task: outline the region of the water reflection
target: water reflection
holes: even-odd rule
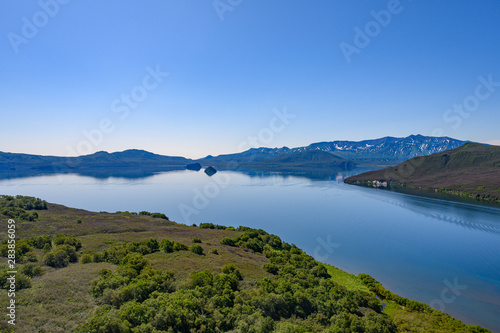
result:
[[[125,178],[129,179],[150,177],[158,174],[172,171],[185,170],[186,166],[148,167],[99,167],[83,169],[81,168],[77,169],[68,167],[63,169],[55,167],[48,166],[41,168],[8,168],[0,169],[0,179],[9,179],[61,174],[72,174],[93,177],[98,179],[115,178]],[[279,175],[286,177],[300,177],[315,180],[327,180],[338,179],[338,177],[344,178],[364,172],[373,170],[377,168],[357,168],[349,170],[328,168],[304,168],[297,170],[275,168],[266,170],[257,169],[246,167],[225,168],[216,166],[216,170],[236,171],[247,175],[251,177],[265,177]]]
[[[107,167],[103,168],[96,168],[80,170],[74,170],[68,169],[61,172],[61,170],[53,170],[52,168],[42,169],[38,169],[0,170],[0,179],[10,179],[34,177],[43,176],[71,174],[74,175],[85,176],[99,179],[116,178],[135,179],[151,177],[160,173],[185,169],[180,167],[160,168],[131,168],[127,167],[119,168],[112,168]]]
[[[477,230],[500,235],[500,219],[498,219],[500,212],[500,208],[477,205],[461,202],[456,202],[434,198],[423,197],[402,193],[389,193],[386,191],[377,189],[377,195],[363,193],[372,199],[380,201],[409,210],[423,216],[454,224],[469,229]],[[491,219],[483,219],[484,215],[491,215]],[[449,208],[446,213],[443,213],[443,208]]]

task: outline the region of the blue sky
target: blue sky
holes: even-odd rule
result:
[[[302,1],[227,0],[207,1],[184,0],[140,1],[25,0],[21,1],[3,1],[0,6],[0,110],[2,117],[0,132],[0,151],[19,152],[49,155],[71,155],[137,148],[168,155],[180,155],[193,158],[243,150],[251,146],[292,147],[319,141],[371,139],[386,136],[433,135],[500,144],[500,26],[498,1],[362,1],[334,0]]]

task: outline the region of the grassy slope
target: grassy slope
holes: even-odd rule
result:
[[[496,202],[500,202],[500,147],[484,145],[475,143],[468,143],[458,148],[427,156],[414,158],[404,162],[394,167],[368,172],[347,178],[345,182],[350,184],[371,185],[373,180],[386,181],[392,186],[397,186],[429,190]]]
[[[191,272],[208,269],[214,273],[219,273],[222,266],[229,263],[234,263],[246,278],[242,282],[242,288],[253,288],[256,281],[267,276],[272,276],[261,268],[269,260],[262,255],[243,248],[220,245],[220,240],[224,237],[237,237],[242,232],[227,230],[200,229],[146,216],[138,216],[125,213],[97,213],[50,204],[47,211],[39,211],[40,221],[32,222],[17,220],[17,238],[60,233],[77,235],[83,246],[80,252],[99,251],[125,242],[140,241],[150,238],[162,239],[167,238],[190,245],[192,237],[200,237],[206,256],[199,256],[187,251],[169,253],[157,252],[145,256],[156,269],[174,271],[179,286],[185,281]],[[79,324],[84,322],[97,305],[94,298],[90,295],[90,281],[96,277],[102,268],[116,269],[116,266],[108,263],[92,263],[86,264],[74,263],[65,268],[55,269],[44,265],[45,274],[32,279],[32,288],[22,290],[16,293],[18,322],[15,332],[70,332]],[[387,313],[394,319],[401,331],[416,332],[421,331],[420,326],[428,327],[431,333],[436,326],[435,319],[429,315],[407,310],[396,304],[390,302]],[[334,281],[350,290],[369,291],[360,278],[332,266],[327,266],[328,272]],[[0,309],[7,307],[7,297],[0,297]],[[0,240],[6,239],[6,228],[0,228]],[[217,249],[219,255],[209,254],[210,249]],[[6,225],[7,218],[0,218],[1,225]],[[0,257],[0,264],[6,264],[6,258]],[[0,332],[9,332],[4,328],[0,325]],[[456,332],[461,331],[462,326],[457,326]],[[81,224],[76,223],[78,219],[82,220]],[[37,254],[42,254],[41,250],[37,250]]]

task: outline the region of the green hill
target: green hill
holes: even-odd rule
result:
[[[495,202],[500,202],[500,146],[493,146],[475,143],[468,143],[458,148],[427,156],[413,158],[393,167],[364,173],[347,178],[345,182],[351,184],[371,186],[382,186],[399,187],[428,190],[460,196]]]
[[[444,313],[431,309],[428,305],[403,298],[384,289],[377,281],[365,274],[356,276],[316,261],[294,245],[264,231],[245,227],[234,228],[206,223],[196,226],[187,226],[170,221],[164,214],[144,212],[96,213],[49,203],[36,198],[0,196],[0,288],[9,288],[6,257],[9,253],[7,219],[14,218],[16,227],[16,332],[155,332],[451,332],[490,332],[477,326],[468,326]],[[0,307],[5,310],[10,301],[6,290],[1,290]],[[5,319],[0,322],[0,332],[14,332]]]

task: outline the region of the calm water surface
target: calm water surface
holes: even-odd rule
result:
[[[500,208],[473,205],[347,185],[342,182],[344,175],[312,178],[255,173],[251,175],[229,171],[219,172],[211,178],[202,172],[174,171],[143,178],[112,178],[100,179],[76,175],[56,175],[0,180],[0,193],[36,196],[51,202],[94,211],[145,210],[166,213],[172,220],[188,224],[204,222],[236,226],[242,225],[260,228],[276,234],[289,243],[294,243],[317,259],[355,274],[363,272],[372,275],[391,291],[406,297],[424,302],[449,313],[468,323],[481,325],[500,333]]]

